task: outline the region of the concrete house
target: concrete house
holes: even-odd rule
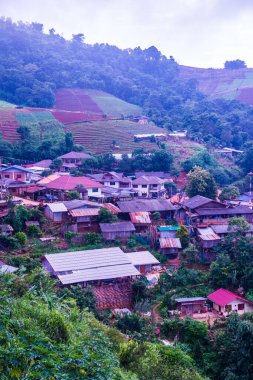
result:
[[[107,187],[117,189],[131,189],[132,187],[132,183],[131,179],[127,177],[122,173],[117,173],[113,171],[110,172],[95,174],[90,175],[90,177]]]
[[[84,176],[76,177],[69,175],[62,175],[56,179],[45,184],[44,185],[46,188],[52,191],[60,197],[60,199],[64,199],[69,191],[77,190],[80,194],[80,198],[90,198],[99,199],[103,198],[101,190],[103,185],[89,178]]]
[[[15,165],[11,165],[13,166],[10,166],[0,170],[0,179],[5,180],[3,179],[7,179],[15,181],[19,181],[28,183],[31,181],[31,177],[33,173],[32,170],[25,168],[21,166]]]
[[[147,198],[159,198],[163,197],[166,191],[164,186],[165,180],[158,177],[152,176],[148,176],[144,175],[140,177],[139,177],[132,181],[132,187],[135,192],[134,195],[138,197]]]
[[[221,288],[207,296],[208,300],[212,301],[213,309],[216,311],[226,316],[227,315],[232,312],[236,312],[240,315],[245,313],[248,312],[253,312],[253,303],[238,295],[225,289]]]

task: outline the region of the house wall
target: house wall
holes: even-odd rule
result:
[[[111,180],[107,180],[103,182],[104,185],[109,187],[116,188],[118,189],[120,186],[118,181]],[[114,185],[110,184],[114,182],[115,183]]]
[[[5,171],[1,173],[1,178],[4,179],[10,179],[25,182],[30,179],[30,173],[28,173],[21,171],[15,171],[9,170],[11,171]]]
[[[145,265],[135,265],[135,268],[143,274],[148,273],[151,271],[151,266],[152,268],[151,264],[147,264]]]
[[[62,222],[63,220],[63,214],[65,214],[61,212],[53,213],[48,206],[47,206],[44,212],[46,217],[51,220],[55,221],[56,222]]]
[[[235,300],[227,304],[231,306],[231,311],[237,311],[240,316],[246,312],[253,312],[253,305],[252,305],[240,300]],[[226,314],[227,313],[226,308],[227,307],[223,306],[219,309],[219,305],[213,303],[213,307],[216,311],[221,312]],[[238,310],[238,305],[240,304],[244,304],[244,310]]]
[[[96,196],[101,197],[102,195],[102,193],[101,188],[97,188],[97,191],[93,191],[94,189],[89,188],[87,189],[88,193],[88,197],[98,197]]]
[[[104,239],[107,240],[113,240],[118,239],[123,240],[127,240],[130,236],[132,232],[128,231],[122,231],[118,232],[103,232],[102,234]]]

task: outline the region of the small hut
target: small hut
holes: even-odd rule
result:
[[[160,245],[160,249],[161,253],[168,255],[168,258],[171,259],[175,259],[178,255],[180,249],[182,248],[181,243],[179,238],[160,238],[159,241]]]
[[[124,240],[128,240],[130,236],[135,230],[135,228],[132,222],[124,221],[126,222],[106,223],[100,223],[100,228],[104,239],[107,240],[113,240],[117,239]]]

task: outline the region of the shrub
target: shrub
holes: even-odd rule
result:
[[[102,208],[99,210],[99,214],[98,219],[100,223],[110,223],[117,222],[118,219],[116,215],[114,215],[111,211],[106,208]]]
[[[68,243],[68,244],[72,244],[72,241],[73,237],[77,236],[77,233],[72,231],[67,231],[65,234],[65,238]]]
[[[102,239],[100,234],[96,233],[88,233],[84,235],[85,244],[90,245],[95,245],[101,243],[101,241]]]
[[[23,246],[25,245],[27,241],[27,237],[25,233],[23,232],[17,232],[15,235],[15,237],[19,243]]]
[[[157,221],[161,220],[161,216],[160,212],[156,211],[158,212],[154,212],[152,215],[153,220]]]
[[[29,225],[27,229],[27,233],[29,237],[38,237],[42,235],[40,227],[37,226],[33,224],[31,225]]]

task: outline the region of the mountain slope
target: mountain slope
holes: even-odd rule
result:
[[[179,75],[183,80],[196,79],[198,82],[198,89],[211,98],[223,98],[229,100],[234,100],[234,99],[253,105],[253,69],[248,68],[232,70],[228,69],[206,69],[183,66],[179,66]]]

